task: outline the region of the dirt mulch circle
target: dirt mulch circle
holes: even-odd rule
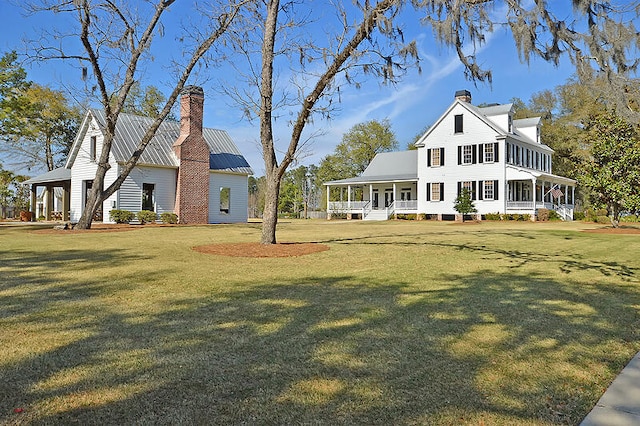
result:
[[[591,233],[614,234],[640,234],[640,228],[634,227],[622,226],[618,228],[609,227],[605,227],[601,228],[584,230],[584,232]]]
[[[267,258],[284,257],[295,257],[317,253],[329,250],[328,245],[317,243],[289,243],[265,244],[249,242],[250,243],[223,243],[199,246],[193,247],[193,250],[201,253],[233,257]]]

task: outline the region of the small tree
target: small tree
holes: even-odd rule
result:
[[[454,202],[454,209],[462,215],[462,220],[464,223],[464,216],[467,214],[475,213],[478,211],[475,207],[471,196],[471,192],[467,188],[463,188],[460,193],[457,197]]]

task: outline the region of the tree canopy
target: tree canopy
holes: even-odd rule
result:
[[[585,164],[580,182],[592,190],[592,201],[595,206],[606,208],[610,216],[613,226],[618,227],[621,213],[625,211],[636,214],[640,211],[640,140],[637,126],[630,124],[612,112],[608,112],[593,118],[587,127],[588,137],[592,140],[591,157]]]
[[[381,121],[373,120],[362,123],[356,124],[343,135],[342,140],[336,147],[333,154],[328,155],[322,159],[319,168],[319,173],[323,181],[341,179],[357,176],[362,173],[378,153],[392,151],[398,149],[398,142],[394,133],[391,128],[390,120],[386,119]]]

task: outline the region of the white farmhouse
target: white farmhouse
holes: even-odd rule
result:
[[[471,105],[471,95],[467,90],[457,91],[454,101],[442,115],[416,143],[417,150],[378,154],[361,176],[324,183],[327,187],[328,216],[345,213],[350,218],[357,217],[367,220],[385,220],[396,214],[416,214],[439,220],[461,219],[454,209],[454,201],[464,187],[468,189],[480,216],[490,213],[513,214],[529,214],[533,219],[540,208],[553,209],[565,220],[572,220],[573,215],[576,180],[552,174],[552,150],[540,141],[541,118],[513,120],[514,110],[512,104],[478,107]]]
[[[225,131],[202,127],[204,94],[201,88],[189,85],[182,93],[180,122],[164,121],[141,156],[137,165],[115,193],[104,201],[93,220],[110,222],[109,212],[113,209],[127,210],[135,213],[142,210],[154,211],[159,215],[165,212],[176,212],[181,223],[223,223],[246,222],[248,218],[248,176],[253,173],[249,165]],[[80,218],[95,176],[105,130],[105,119],[103,110],[92,109],[86,113],[64,167],[24,182],[31,185],[33,207],[38,185],[46,188],[50,195],[54,187],[62,187],[61,212],[52,212],[50,208],[46,212],[47,219],[58,216],[76,223]],[[105,176],[105,187],[115,181],[124,164],[128,160],[152,122],[151,118],[122,113],[118,119],[109,160],[111,167]],[[51,199],[47,204],[55,206]]]

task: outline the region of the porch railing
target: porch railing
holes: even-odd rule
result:
[[[330,201],[328,207],[328,209],[333,212],[346,212],[361,211],[366,205],[371,203],[368,201],[350,201],[352,202],[344,201]]]
[[[394,202],[395,206],[395,210],[417,210],[417,200],[398,200]]]

